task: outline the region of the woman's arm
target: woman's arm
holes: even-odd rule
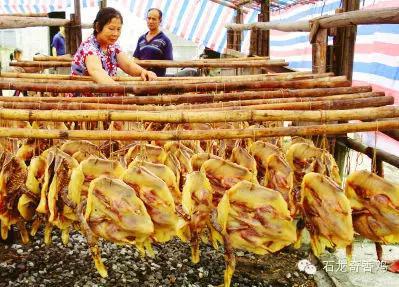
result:
[[[116,83],[107,73],[102,67],[102,65],[98,56],[94,55],[88,55],[86,58],[85,63],[89,74],[93,79],[96,83],[103,84],[116,84]]]
[[[121,52],[117,54],[117,61],[119,66],[123,71],[132,76],[139,76],[144,80],[153,80],[157,78],[156,74],[143,68],[137,64],[124,53],[122,52]]]

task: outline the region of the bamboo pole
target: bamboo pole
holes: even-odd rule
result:
[[[273,103],[249,105],[223,106],[223,102],[218,106],[201,106],[197,108],[196,105],[171,105],[167,106],[145,105],[115,104],[87,103],[65,103],[59,102],[55,103],[19,102],[0,102],[0,107],[4,108],[13,109],[50,110],[48,109],[65,110],[111,110],[120,111],[124,110],[129,111],[162,111],[185,110],[195,110],[199,111],[220,110],[277,110],[281,109],[288,110],[312,110],[323,109],[327,110],[336,109],[350,109],[356,107],[360,108],[367,107],[375,107],[393,104],[395,99],[391,96],[382,96],[378,97],[358,98],[345,99],[323,100],[318,100],[303,102]]]
[[[289,103],[281,103],[263,104],[243,106],[223,107],[223,110],[288,110],[320,110],[343,109],[351,109],[355,107],[359,108],[370,107],[377,107],[381,106],[390,105],[394,103],[394,98],[391,96],[384,96],[382,97],[365,98],[322,101],[297,102]],[[203,108],[195,109],[198,111],[203,111],[218,110],[221,108],[214,108],[211,107],[207,108]],[[173,110],[170,106],[167,108]]]
[[[40,55],[35,55],[37,56],[33,56],[33,61],[59,61],[72,62],[73,58],[71,55],[62,55],[58,56]]]
[[[214,94],[193,94],[171,95],[164,95],[140,97],[127,96],[113,97],[27,97],[2,97],[1,102],[50,102],[87,103],[128,104],[170,104],[193,103],[216,102],[236,100],[266,99],[304,97],[320,97],[345,94],[349,96],[352,94],[361,93],[367,93],[373,89],[369,86],[358,86],[354,87],[322,88],[290,90],[282,89],[274,91],[249,91]]]
[[[289,136],[301,136],[322,135],[341,134],[351,132],[371,131],[380,130],[387,130],[399,128],[399,121],[378,121],[380,122],[366,123],[334,124],[329,124],[305,126],[280,127],[256,129],[242,129],[186,130],[164,131],[114,131],[82,130],[50,130],[34,129],[12,128],[0,128],[0,137],[13,138],[61,139],[90,140],[138,140],[142,141],[153,140],[161,140],[165,141],[172,140],[197,140],[220,139],[231,139],[254,138]]]
[[[268,60],[258,60],[236,61],[225,61],[211,62],[213,61],[204,62],[184,61],[154,60],[137,60],[134,62],[143,67],[156,67],[160,68],[177,67],[182,67],[205,68],[229,68],[252,67],[256,67],[279,66],[288,66],[288,62],[282,59],[272,59]],[[254,57],[249,59],[256,59]]]
[[[243,106],[248,106],[270,104],[276,104],[306,102],[338,100],[366,98],[381,97],[385,96],[384,92],[368,92],[370,93],[347,94],[319,97],[286,98],[261,99],[249,100],[243,100],[224,102],[218,102],[198,104],[198,103],[194,106],[186,103],[178,105],[170,105],[161,107],[153,106],[142,106],[138,107],[124,103],[112,104],[105,104],[93,102],[88,104],[61,102],[47,102],[25,101],[21,102],[16,100],[12,101],[4,101],[0,98],[0,107],[8,108],[37,109],[68,109],[72,110],[81,109],[96,109],[105,110],[109,109],[116,110],[157,110],[161,111],[166,110],[180,110],[213,109],[221,109],[229,107],[234,107],[239,108]]]
[[[244,75],[236,75],[216,76],[208,77],[210,76],[194,77],[161,77],[157,78],[157,81],[173,81],[178,80],[180,81],[197,79],[200,81],[206,80],[221,81],[225,80],[228,81],[233,81],[245,79],[257,79],[261,80],[273,76],[278,76],[282,78],[285,77],[290,78],[313,77],[320,77],[320,74],[313,74],[310,72],[290,72],[288,73],[272,73],[266,74]],[[9,78],[38,79],[61,80],[93,81],[92,77],[90,76],[64,75],[60,74],[44,74],[30,73],[8,72],[0,72],[0,77],[5,78]],[[120,81],[124,82],[137,81],[141,82],[142,81],[141,77],[121,76],[111,77],[116,81]],[[334,76],[334,73],[325,73],[321,76]]]
[[[370,92],[366,93],[347,94],[327,96],[321,97],[304,97],[282,98],[264,99],[242,100],[229,101],[225,102],[201,103],[195,103],[195,109],[206,108],[214,108],[235,107],[265,104],[286,103],[306,102],[319,101],[339,100],[348,99],[370,98],[375,97],[381,97],[385,96],[385,92]],[[191,108],[191,104],[182,104],[188,108]]]
[[[246,61],[214,62],[204,62],[182,61],[156,60],[135,60],[134,62],[139,65],[146,68],[150,67],[163,68],[183,68],[187,67],[198,68],[232,68],[255,67],[280,66],[288,66],[288,63],[283,60],[266,60]],[[63,67],[71,67],[71,61],[18,61],[10,63],[10,66],[25,67],[38,67],[42,68]]]
[[[274,110],[255,110],[233,111],[210,111],[206,112],[186,111],[153,112],[143,111],[117,111],[99,110],[95,111],[85,110],[70,111],[60,110],[33,111],[29,110],[0,109],[0,120],[6,120],[35,121],[52,121],[57,122],[80,121],[122,121],[145,122],[186,123],[236,122],[249,121],[253,122],[272,121],[314,121],[322,123],[333,121],[364,120],[362,121],[375,120],[386,118],[399,118],[399,107],[393,106],[384,106],[386,107],[340,110],[304,111]]]
[[[71,62],[61,61],[17,61],[15,62],[10,62],[9,66],[26,67],[35,67],[46,68],[65,67],[69,67],[71,66]]]
[[[216,91],[228,91],[240,89],[260,89],[265,88],[270,89],[293,88],[299,89],[308,88],[324,88],[350,86],[351,82],[347,81],[345,77],[334,77],[327,81],[319,79],[284,81],[261,81],[257,82],[249,81],[240,81],[224,83],[189,84],[176,84],[170,85],[169,83],[153,85],[149,82],[147,86],[129,85],[124,86],[116,84],[115,85],[93,84],[83,84],[79,85],[48,83],[44,84],[38,83],[23,83],[16,81],[8,81],[0,80],[0,89],[27,91],[37,91],[59,93],[116,93],[123,94],[132,93],[137,95],[169,93],[199,92]]]
[[[62,19],[43,17],[27,17],[10,16],[6,17],[1,17],[0,20],[0,29],[6,29],[21,28],[41,26],[64,26],[70,22],[70,20],[66,19]]]
[[[268,60],[271,58],[264,56],[259,56],[255,57],[248,57],[226,58],[204,59],[197,59],[191,60],[188,62],[197,63],[219,63],[237,61],[257,61]],[[74,59],[69,55],[57,56],[39,55],[35,55],[37,56],[33,56],[33,60],[36,61],[65,61],[70,62]],[[150,62],[154,60],[145,60],[145,62],[147,62],[152,63]],[[283,59],[279,60],[273,60],[276,61],[282,61]]]
[[[156,80],[151,81],[151,85],[163,84],[167,83],[170,85],[186,83],[187,84],[200,84],[211,83],[224,82],[249,81],[263,81],[276,80],[313,79],[317,79],[324,78],[325,81],[332,77],[331,73],[322,73],[318,74],[313,74],[275,75],[261,74],[248,77],[237,76],[225,78],[221,77],[197,77],[191,77],[186,79],[182,79],[175,77],[166,81],[164,80],[157,80],[163,78],[161,77]],[[48,83],[58,83],[61,81],[56,78],[25,78],[23,82]],[[118,81],[122,85],[132,84],[137,85],[148,85],[148,82],[144,81],[140,78],[140,80],[132,81]],[[75,79],[67,80],[69,84],[87,84],[88,80],[77,78]],[[0,78],[5,81],[14,81],[19,78],[7,77],[3,74]]]

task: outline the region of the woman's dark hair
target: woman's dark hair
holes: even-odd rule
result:
[[[149,12],[153,11],[153,10],[158,12],[159,16],[159,19],[162,20],[162,16],[163,14],[161,10],[157,8],[150,8],[147,12],[147,16]]]
[[[108,23],[114,18],[118,18],[120,19],[122,24],[123,24],[123,18],[120,12],[117,10],[111,7],[107,7],[99,10],[95,19],[93,23],[93,27],[94,29],[93,33],[95,36],[100,32],[103,30],[104,26]]]

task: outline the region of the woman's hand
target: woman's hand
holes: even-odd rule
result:
[[[142,69],[140,77],[145,81],[151,81],[156,79],[157,77],[157,76],[154,72],[146,70],[147,69]]]

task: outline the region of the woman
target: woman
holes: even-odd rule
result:
[[[82,42],[73,58],[72,65],[72,75],[89,75],[93,78],[95,82],[102,84],[113,84],[117,83],[111,78],[117,74],[117,66],[128,74],[134,76],[139,76],[144,80],[152,80],[156,78],[156,74],[141,67],[133,62],[126,54],[122,52],[120,47],[116,42],[120,36],[123,22],[123,18],[119,11],[110,7],[100,9],[93,24],[94,32],[86,41]]]

